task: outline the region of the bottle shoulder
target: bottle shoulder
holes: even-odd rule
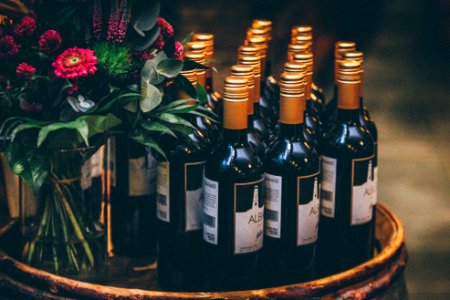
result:
[[[193,133],[188,136],[183,137],[177,139],[173,137],[167,135],[160,139],[161,143],[161,146],[165,153],[169,161],[176,160],[185,160],[190,161],[205,160],[208,152],[207,142],[195,133]]]
[[[374,154],[374,140],[367,127],[357,122],[352,124],[344,123],[338,123],[328,131],[324,138],[322,153],[327,156],[336,157],[334,156],[342,155],[355,157],[366,157]]]

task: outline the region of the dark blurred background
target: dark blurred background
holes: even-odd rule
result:
[[[234,0],[173,0],[163,2],[163,15],[176,26],[177,35],[180,40],[193,31],[206,31],[216,34],[216,47],[215,56],[218,73],[214,79],[218,91],[229,67],[236,62],[236,50],[245,37],[245,32],[254,18],[267,18],[273,20],[274,73],[277,77],[284,62],[291,26],[298,24],[309,24],[315,27],[315,81],[325,89],[328,100],[332,96],[333,74],[333,45],[336,40],[348,39],[358,43],[358,48],[366,53],[364,84],[366,103],[378,126],[380,139],[379,150],[380,171],[379,198],[397,214],[405,226],[410,259],[405,275],[410,299],[450,299],[450,156],[449,152],[450,126],[450,0],[371,0],[323,0],[319,1],[291,0],[240,1]]]

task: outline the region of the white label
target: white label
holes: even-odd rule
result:
[[[218,244],[218,205],[219,185],[217,181],[214,181],[204,177],[203,182],[203,193],[204,197],[203,202],[203,239],[207,242],[216,245]]]
[[[134,159],[129,159],[129,164],[128,168],[129,172],[129,196],[143,196],[153,194],[155,193],[156,161],[154,157],[148,152],[147,156]]]
[[[372,195],[372,206],[375,206],[377,204],[377,200],[378,182],[378,167],[374,167],[374,181],[373,183],[374,187],[374,191]]]
[[[320,186],[316,177],[314,181],[314,190],[312,199],[308,204],[298,205],[297,240],[297,246],[300,246],[310,244],[316,242],[318,237],[319,212],[320,206],[320,201],[319,192]]]
[[[101,147],[91,158],[90,160],[91,164],[91,174],[92,178],[98,177],[102,176],[103,172],[103,163],[104,151],[104,147]]]
[[[236,212],[235,217],[235,254],[243,254],[257,251],[262,248],[263,244],[264,220],[264,206],[259,207],[259,197],[258,186],[255,184],[253,194],[253,203],[252,208],[245,212]]]
[[[80,181],[81,187],[84,191],[85,190],[89,189],[92,185],[91,166],[91,164],[90,159],[83,163],[81,170],[81,183]]]
[[[169,166],[169,162],[157,162],[157,177],[156,181],[157,189],[157,218],[162,221],[170,222],[170,192],[169,194],[170,189]]]
[[[201,183],[196,180],[203,180],[203,174],[204,166],[205,162],[197,162],[195,163],[187,163],[185,166],[185,183],[187,186],[185,187],[186,193],[186,231],[200,230],[203,226],[203,188]],[[196,189],[189,189],[188,182],[192,180],[195,183],[199,182],[200,187]],[[201,177],[195,177],[200,174],[195,172],[195,167],[199,172],[201,169]]]
[[[273,175],[266,173],[264,182],[265,188],[265,234],[270,237],[279,238],[281,237],[281,218],[282,184],[282,177]]]
[[[321,214],[327,217],[335,218],[335,200],[336,182],[336,178],[337,160],[326,156],[322,156],[322,174],[321,195],[322,199],[321,204]]]
[[[366,180],[363,184],[359,185],[353,185],[352,192],[352,200],[351,225],[356,225],[363,224],[369,222],[372,218],[373,208],[372,203],[375,190],[374,180],[372,174],[372,159],[369,162]],[[358,160],[354,160],[353,165],[358,162]],[[352,171],[354,172],[354,167]]]
[[[109,176],[110,184],[112,187],[116,187],[116,148],[115,150],[116,144],[116,139],[117,138],[113,137],[108,140],[108,164]]]

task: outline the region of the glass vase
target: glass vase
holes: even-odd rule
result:
[[[92,212],[92,199],[90,199],[89,194],[84,192],[82,186],[82,165],[95,153],[98,148],[91,148],[56,150],[49,153],[51,169],[48,179],[41,189],[39,205],[32,227],[25,238],[25,244],[22,255],[23,261],[32,266],[65,276],[84,281],[99,282],[105,276],[106,248],[106,239],[104,227],[98,224],[98,216]]]

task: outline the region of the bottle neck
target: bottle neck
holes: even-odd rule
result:
[[[232,129],[228,129],[224,128],[223,132],[223,136],[225,143],[230,144],[237,144],[235,143],[241,144],[245,144],[248,142],[247,133],[247,129],[240,129],[236,130]]]
[[[280,137],[282,138],[289,139],[296,138],[301,140],[305,138],[303,134],[304,128],[303,124],[288,124],[280,123]]]
[[[337,115],[337,123],[355,124],[359,124],[360,122],[360,108],[348,110],[350,109],[342,109],[338,108]]]
[[[337,101],[337,106],[339,110],[359,110],[360,107],[361,83],[360,81],[358,82],[338,82],[337,90],[338,94]]]
[[[247,120],[248,129],[253,129],[254,127],[254,119],[255,119],[253,114],[249,115],[248,116],[248,122]]]
[[[205,88],[208,93],[211,94],[214,92],[214,86],[213,88],[214,83],[213,82],[213,77],[211,73],[209,77],[207,73]]]
[[[293,125],[299,125],[304,123],[304,114],[306,107],[305,97],[304,94],[286,94],[280,93],[280,124]]]
[[[304,77],[306,82],[305,91],[305,96],[307,100],[307,101],[311,100],[312,88],[313,74],[312,72],[308,72]]]

